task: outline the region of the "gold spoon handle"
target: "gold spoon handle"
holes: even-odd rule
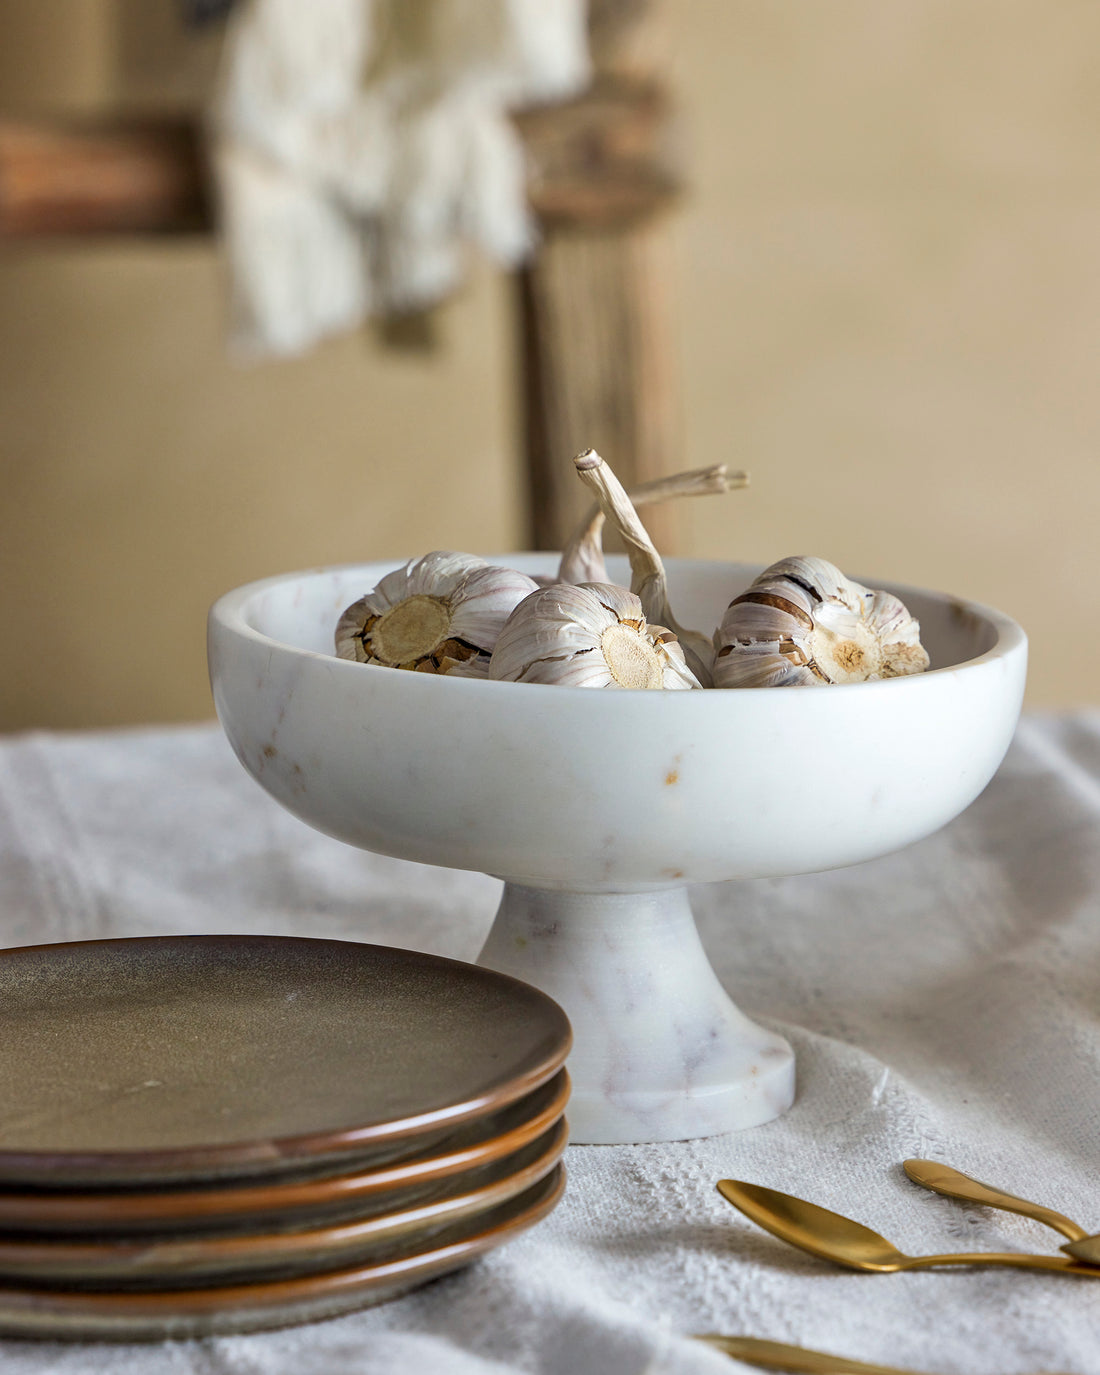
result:
[[[1090,1235],[1079,1224],[1058,1212],[983,1183],[951,1167],[935,1161],[919,1159],[911,1159],[904,1162],[903,1167],[911,1180],[928,1189],[946,1196],[997,1208],[1029,1217],[1052,1228],[1073,1241],[1083,1240]]]
[[[719,1334],[704,1334],[696,1338],[739,1360],[768,1369],[802,1373],[800,1375],[921,1375],[921,1372],[875,1363],[862,1362],[781,1342],[749,1337],[724,1336]]]
[[[732,1357],[763,1368],[794,1372],[798,1375],[922,1375],[922,1372],[911,1369],[857,1361],[784,1343],[759,1338],[726,1336],[719,1334],[700,1334],[695,1339],[706,1343]],[[1058,1375],[1055,1371],[1045,1375]]]
[[[905,1270],[953,1265],[998,1266],[1054,1271],[1060,1273],[1100,1278],[1100,1266],[1077,1262],[1066,1256],[1019,1253],[949,1253],[941,1255],[906,1257],[903,1263],[897,1265],[897,1270]]]

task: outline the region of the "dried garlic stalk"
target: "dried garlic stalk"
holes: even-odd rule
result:
[[[673,616],[668,601],[665,569],[658,553],[620,482],[598,453],[590,449],[575,456],[574,463],[581,478],[595,493],[603,511],[624,542],[632,571],[631,591],[640,599],[649,621],[668,627],[678,638],[688,665],[702,686],[711,687],[714,647],[702,633],[683,628]]]
[[[641,689],[687,689],[701,686],[685,662],[684,654],[674,635],[664,627],[648,624],[639,597],[612,584],[559,584],[533,592],[517,607],[501,632],[489,664],[489,677],[496,680],[602,688]]]
[[[630,489],[628,497],[635,508],[685,496],[718,495],[749,484],[748,474],[742,471],[729,472],[725,463],[702,469],[692,470],[657,478]],[[592,505],[564,547],[558,573],[558,581],[572,583],[609,582],[602,546],[602,534],[605,518],[602,506],[597,502]]]
[[[840,684],[877,680],[918,673],[929,667],[929,656],[919,642],[919,625],[900,600],[888,592],[871,590],[845,577],[836,566],[820,558],[796,557],[777,562],[757,577],[748,590],[731,603],[715,636],[714,682],[721,688]]]
[[[341,659],[424,672],[484,677],[497,637],[513,609],[537,586],[530,577],[510,569],[492,566],[475,556],[436,550],[385,576],[375,588],[348,608],[341,617],[335,633],[336,653]]]

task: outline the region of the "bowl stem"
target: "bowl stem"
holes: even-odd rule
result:
[[[711,967],[700,942],[684,886],[640,893],[591,893],[543,890],[506,882],[498,914],[477,962],[534,984],[561,1003],[573,1025],[575,1041],[568,1064],[575,1089],[567,1112],[574,1143],[640,1143],[708,1136],[762,1124],[784,1112],[794,1098],[794,1056],[787,1041],[747,1019],[731,1001]]]

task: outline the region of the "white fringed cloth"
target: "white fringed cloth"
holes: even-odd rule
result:
[[[1003,767],[981,798],[941,832],[892,856],[832,873],[696,887],[691,894],[704,942],[719,975],[742,1009],[789,1037],[798,1055],[798,1098],[788,1114],[762,1127],[698,1142],[568,1148],[566,1196],[546,1221],[468,1268],[375,1309],[285,1331],[141,1347],[0,1341],[2,1375],[725,1375],[749,1369],[691,1340],[687,1334],[712,1331],[755,1335],[948,1375],[1018,1375],[1039,1370],[1100,1373],[1100,1281],[1001,1269],[857,1275],[795,1251],[755,1227],[717,1196],[715,1181],[730,1175],[788,1191],[863,1221],[912,1254],[980,1250],[1058,1251],[1059,1235],[1022,1218],[937,1197],[908,1182],[899,1166],[909,1156],[937,1158],[1100,1228],[1100,711],[1025,717]],[[315,832],[278,806],[240,767],[216,725],[171,729],[0,738],[0,945],[148,934],[259,932],[375,941],[473,960],[491,922],[501,884],[479,873],[431,868],[357,851]]]
[[[526,206],[523,151],[507,113],[517,107],[564,98],[589,80],[584,0],[244,0],[230,23],[221,87],[211,115],[214,160],[232,287],[232,333],[239,354],[256,356],[302,352],[327,335],[355,328],[368,314],[421,308],[442,298],[460,282],[467,247],[474,244],[500,265],[519,262],[532,246],[533,232]]]

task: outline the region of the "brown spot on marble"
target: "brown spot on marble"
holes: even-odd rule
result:
[[[666,773],[664,781],[667,786],[675,786],[679,781],[679,773],[678,769],[671,769]]]

